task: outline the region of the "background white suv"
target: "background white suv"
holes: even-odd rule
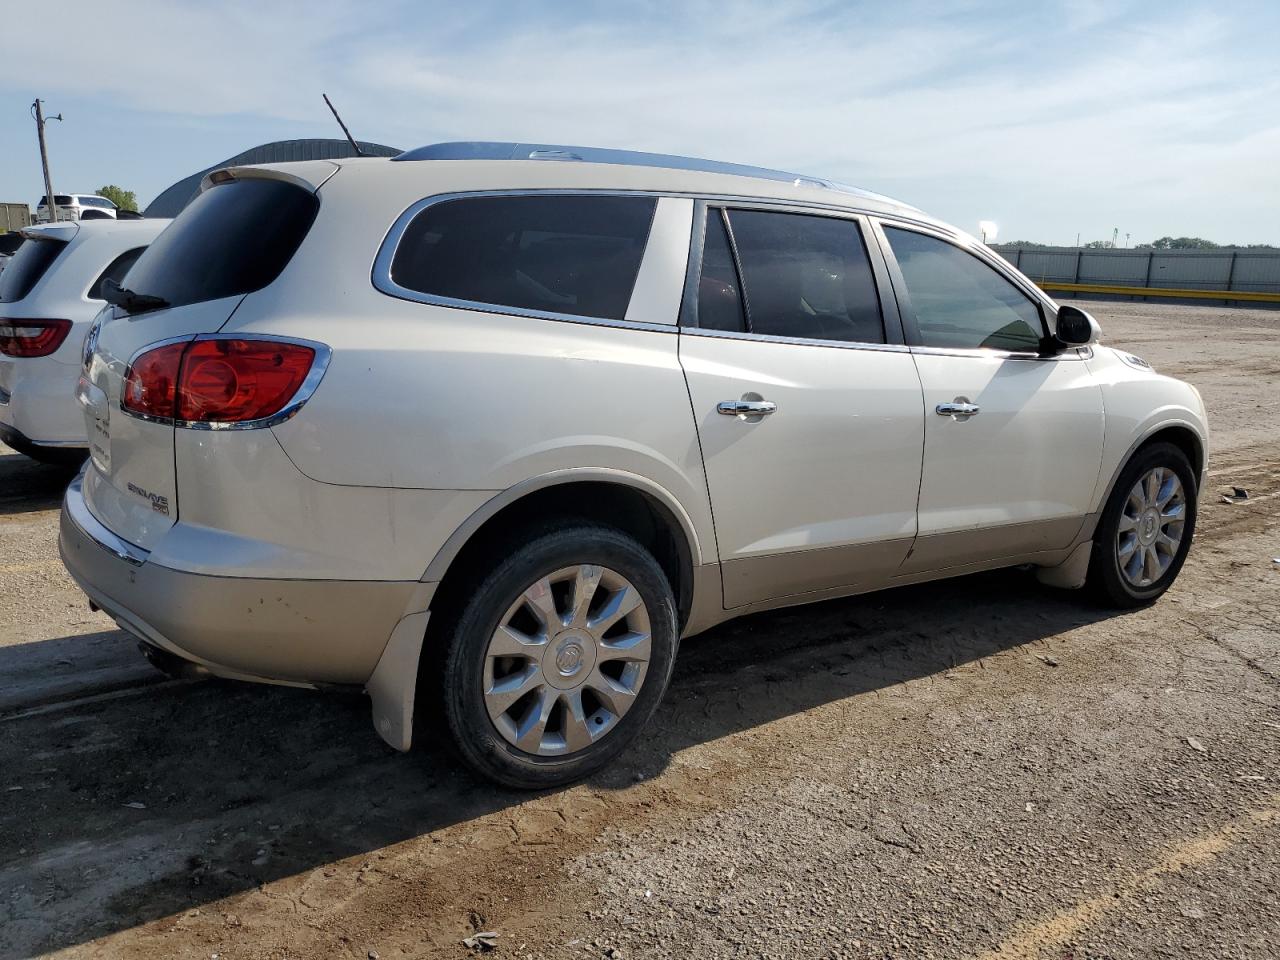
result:
[[[109,199],[93,194],[61,194],[54,197],[55,201],[56,219],[60,221],[78,221],[86,218],[85,214],[92,211],[94,217],[116,219],[119,212],[117,206]],[[47,196],[42,196],[37,205],[35,218],[37,223],[51,222]]]
[[[294,684],[364,687],[382,737],[407,750],[414,724],[442,724],[465,761],[499,782],[537,788],[581,777],[617,756],[655,711],[670,677],[678,639],[743,613],[1003,566],[1033,563],[1049,583],[1092,587],[1111,604],[1149,603],[1174,581],[1191,541],[1208,440],[1203,404],[1194,389],[1096,343],[1097,327],[1082,310],[1057,306],[1022,275],[973,239],[900,202],[812,178],[682,158],[568,147],[485,143],[439,145],[385,158],[219,170],[110,296],[120,307],[93,335],[79,394],[87,410],[93,460],[65,498],[60,544],[66,566],[90,595],[169,669]]]
[[[85,337],[94,316],[105,304],[101,288],[108,279],[121,279],[143,251],[168,223],[167,219],[71,222],[29,227],[22,232],[25,239],[0,277],[0,440],[23,453],[46,462],[82,461],[87,450],[83,410],[75,399]]]

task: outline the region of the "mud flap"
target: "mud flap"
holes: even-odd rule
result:
[[[1041,567],[1036,570],[1037,580],[1049,586],[1066,589],[1078,589],[1084,586],[1088,570],[1093,543],[1091,539],[1078,545],[1064,562],[1052,567]]]
[[[378,733],[392,748],[403,752],[409,750],[412,742],[413,714],[419,661],[430,611],[406,615],[397,624],[365,688],[372,701],[373,722]]]

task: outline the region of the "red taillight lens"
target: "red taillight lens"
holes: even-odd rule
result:
[[[201,422],[245,422],[269,417],[281,411],[298,391],[312,368],[316,350],[300,344],[246,339],[197,340],[190,345],[184,358],[178,388],[178,419]]]
[[[122,392],[121,405],[124,410],[140,415],[170,419],[175,415],[178,378],[183,354],[189,344],[188,340],[156,347],[137,356],[126,371]]]
[[[311,346],[285,342],[233,338],[197,339],[155,347],[135,357],[126,373],[121,404],[131,413],[197,423],[235,423],[265,419],[279,413],[297,394],[311,370],[317,353]]]
[[[13,357],[42,357],[50,355],[62,345],[71,329],[72,321],[60,319],[0,319],[0,353]]]

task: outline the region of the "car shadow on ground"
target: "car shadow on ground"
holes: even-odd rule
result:
[[[21,454],[8,452],[8,447],[0,446],[0,515],[30,512],[58,507],[68,484],[79,470],[78,466],[41,464]]]
[[[389,749],[372,732],[366,699],[217,681],[163,685],[131,695],[0,720],[0,769],[6,771],[0,819],[0,888],[16,892],[0,904],[0,959],[67,947],[519,804],[530,795],[497,788],[464,772],[435,745],[405,757]],[[743,618],[685,642],[667,699],[641,743],[591,783],[598,789],[619,790],[662,772],[678,751],[827,703],[923,678],[1111,616],[1073,594],[1044,590],[1022,571],[1002,571]]]

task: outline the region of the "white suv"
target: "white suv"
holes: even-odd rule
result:
[[[87,453],[84,414],[75,397],[85,336],[95,315],[105,306],[102,291],[105,282],[122,278],[142,252],[170,221],[164,219],[56,223],[24,229],[24,241],[0,276],[0,440],[33,458],[47,462],[81,462]]]
[[[118,208],[110,199],[93,194],[84,195],[64,194],[54,196],[56,219],[60,221],[78,221],[82,219],[115,219],[118,215]],[[50,216],[47,196],[42,196],[37,204],[35,217],[37,224],[50,222]]]
[[[682,158],[578,148],[486,143],[435,145],[388,159],[309,162],[218,171],[111,295],[120,308],[92,335],[79,394],[88,411],[93,459],[64,500],[60,545],[66,565],[88,594],[168,669],[299,685],[363,688],[372,696],[376,728],[395,748],[408,749],[414,725],[442,723],[466,762],[501,783],[538,788],[582,777],[619,753],[657,709],[681,638],[743,613],[1015,564],[1034,564],[1056,586],[1092,585],[1111,604],[1151,602],[1173,582],[1190,546],[1208,442],[1204,409],[1196,390],[1096,342],[1097,328],[1084,311],[1059,306],[984,245],[904,204],[818,179]]]

